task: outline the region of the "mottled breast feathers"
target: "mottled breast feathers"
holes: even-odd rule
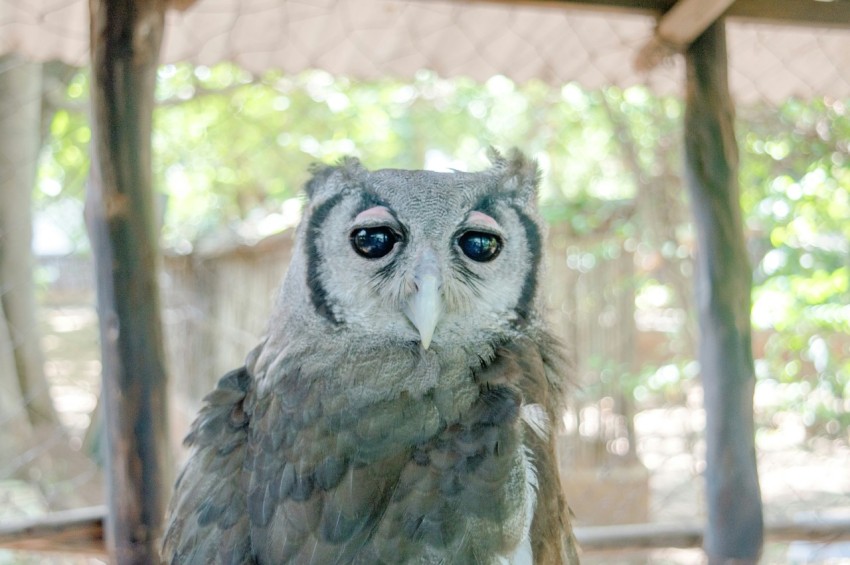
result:
[[[316,170],[307,187],[309,204],[298,233],[296,248],[264,340],[248,357],[244,367],[225,376],[209,396],[186,441],[192,451],[174,489],[163,547],[166,563],[420,564],[577,563],[566,507],[560,492],[553,428],[560,415],[564,366],[558,345],[541,324],[539,279],[542,231],[534,206],[537,172],[535,165],[516,152],[505,158],[493,153],[494,167],[480,173],[433,173],[421,171],[366,171],[355,161]]]

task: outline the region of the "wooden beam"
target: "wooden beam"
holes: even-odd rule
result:
[[[0,525],[0,547],[14,550],[44,552],[77,553],[92,555],[105,555],[103,528],[103,521],[106,514],[106,507],[93,507],[52,513],[48,515],[4,524]]]
[[[735,0],[679,0],[660,20],[656,29],[656,35],[664,42],[685,48],[697,38],[710,25],[720,17],[724,12]]]
[[[151,178],[151,134],[155,79],[164,24],[165,0],[89,0],[91,40],[92,165],[86,205],[86,217],[95,258],[103,376],[101,401],[104,408],[107,454],[107,502],[110,514],[105,534],[112,563],[159,563],[158,539],[161,533],[166,489],[165,452],[167,445],[165,365],[158,293],[158,239],[154,227],[154,211]]]
[[[639,14],[656,16],[667,11],[675,4],[676,0],[455,0],[459,3],[489,3],[527,6],[529,5],[562,9],[562,8],[583,10]]]
[[[697,548],[703,544],[704,524],[651,524],[581,527],[574,528],[574,533],[583,552],[676,548]],[[808,541],[826,543],[850,540],[850,518],[828,518],[824,517],[775,521],[765,525],[765,537],[773,541]]]
[[[830,1],[812,0],[736,0],[727,9],[724,15],[733,21],[742,20],[758,23],[828,27],[842,29],[850,29],[850,0],[834,0]],[[667,12],[676,4],[675,0],[455,0],[464,3],[477,2],[545,6],[556,8],[627,13],[657,17]]]
[[[737,0],[729,9],[726,15],[735,20],[749,20],[755,23],[814,26],[844,29],[850,29],[850,0]]]
[[[696,290],[700,333],[698,354],[704,394],[705,413],[707,522],[704,546],[711,563],[756,563],[763,543],[763,517],[756,463],[753,411],[754,374],[750,324],[752,272],[747,252],[740,207],[738,177],[738,154],[734,131],[734,111],[728,87],[727,59],[724,24],[721,20],[711,25],[686,51],[685,150],[685,177],[697,229]]]
[[[679,0],[674,6],[661,17],[656,27],[654,36],[639,50],[635,60],[635,67],[641,71],[649,71],[672,54],[682,52],[691,43],[710,25],[720,17],[735,0]]]
[[[476,0],[488,2],[545,6],[600,11],[610,11],[654,16],[659,18],[655,35],[639,49],[635,59],[635,68],[644,72],[651,70],[667,57],[681,52],[714,21],[723,16],[731,19],[778,25],[794,25],[828,27],[840,29],[850,29],[850,0],[678,0],[574,0]]]
[[[841,27],[850,27],[850,0],[819,1],[815,0],[733,0],[680,0],[660,17],[653,37],[639,49],[635,61],[636,70],[647,72],[672,55],[681,52],[712,23],[725,14],[733,18],[749,19],[755,22],[781,24],[798,24]]]

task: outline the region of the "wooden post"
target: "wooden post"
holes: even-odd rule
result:
[[[164,467],[166,442],[166,380],[157,281],[157,252],[151,180],[151,130],[155,78],[164,22],[165,0],[90,0],[92,76],[92,163],[86,215],[96,261],[103,368],[102,403],[106,425],[108,517],[106,530],[107,544],[113,563],[158,563],[158,546],[165,501]]]
[[[752,273],[747,254],[740,211],[737,148],[734,132],[734,112],[728,88],[724,23],[720,20],[711,25],[686,51],[687,89],[685,118],[686,178],[698,232],[697,297],[700,333],[699,354],[706,414],[706,473],[708,517],[704,546],[711,563],[755,563],[761,551],[763,539],[763,517],[756,464],[753,413],[754,376],[750,322]]]

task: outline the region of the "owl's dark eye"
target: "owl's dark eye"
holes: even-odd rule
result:
[[[501,240],[498,236],[488,233],[476,231],[469,231],[462,234],[458,240],[458,245],[466,256],[475,261],[480,262],[488,262],[496,258],[501,250],[502,244]]]
[[[391,251],[400,237],[392,230],[387,227],[381,226],[379,227],[368,227],[355,229],[350,236],[351,245],[358,254],[369,259],[377,259],[385,256]]]

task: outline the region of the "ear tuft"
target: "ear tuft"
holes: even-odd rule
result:
[[[319,163],[314,163],[308,169],[311,175],[312,175],[305,185],[304,189],[309,199],[312,200],[326,183],[336,169],[336,167]]]
[[[313,201],[324,198],[358,183],[358,179],[364,171],[359,159],[352,157],[345,157],[336,165],[331,165],[316,163],[310,166],[309,171],[312,176],[304,186],[309,200]],[[335,173],[339,173],[339,177],[334,180]]]
[[[488,150],[488,157],[493,165],[493,170],[502,180],[502,187],[506,192],[515,193],[523,202],[532,203],[536,202],[537,190],[540,180],[540,172],[536,160],[528,158],[516,148],[511,148],[506,157],[491,146]]]

